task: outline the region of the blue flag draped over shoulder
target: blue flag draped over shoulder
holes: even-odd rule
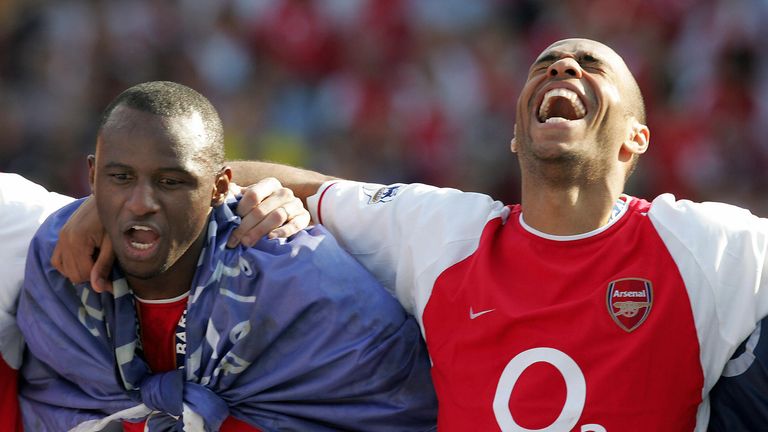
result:
[[[214,209],[189,296],[186,317],[186,352],[182,370],[153,374],[139,353],[134,299],[124,279],[114,280],[115,295],[95,293],[87,283],[73,286],[49,264],[59,229],[81,203],[77,201],[52,215],[38,231],[30,248],[26,273],[17,318],[29,348],[22,371],[21,400],[26,431],[100,430],[124,419],[148,419],[149,431],[216,430],[229,414],[264,431],[335,431],[340,430],[385,431],[433,430],[435,426],[436,401],[429,373],[429,362],[417,324],[384,289],[319,226],[300,232],[288,241],[263,239],[253,248],[226,249],[226,238],[239,222],[232,202]]]

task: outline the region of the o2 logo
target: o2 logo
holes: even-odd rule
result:
[[[503,432],[568,432],[574,428],[583,411],[586,397],[586,383],[582,371],[573,359],[561,351],[551,348],[541,347],[527,350],[512,358],[503,371],[497,387],[493,402],[493,409],[498,424]],[[540,429],[528,429],[519,425],[514,419],[509,408],[509,401],[515,384],[523,372],[530,366],[539,362],[545,362],[555,367],[563,377],[566,385],[566,399],[559,416],[550,425]],[[596,424],[586,424],[581,426],[580,432],[608,432],[603,426]]]

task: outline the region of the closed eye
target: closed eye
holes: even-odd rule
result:
[[[584,54],[578,57],[578,62],[582,68],[599,69],[599,70],[603,69],[605,65],[603,61],[589,54]]]
[[[118,184],[123,184],[128,182],[131,181],[132,177],[131,175],[124,173],[112,173],[107,176],[114,182]]]
[[[172,188],[180,186],[184,184],[185,182],[181,180],[170,178],[163,178],[159,180],[159,183],[163,186],[168,188]]]

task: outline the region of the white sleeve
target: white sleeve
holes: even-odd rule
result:
[[[705,370],[705,391],[709,389],[720,375],[723,367],[737,346],[754,330],[756,323],[768,314],[768,220],[755,216],[745,209],[721,203],[695,203],[683,200],[677,202],[672,195],[664,194],[653,201],[649,216],[680,270],[690,300],[701,348],[702,364]]]
[[[346,181],[332,181],[324,184],[308,201],[313,220],[323,224],[336,237],[340,244],[369,270],[397,297],[406,310],[415,315],[419,321],[435,280],[443,270],[467,257],[476,250],[483,229],[489,220],[500,216],[504,221],[510,212],[503,204],[485,195],[418,184],[395,184],[390,186]]]
[[[15,323],[16,304],[23,277],[28,246],[36,230],[49,214],[73,200],[72,198],[48,191],[42,187],[15,174],[0,173],[0,245],[0,307],[0,353],[8,364],[13,367],[19,367],[22,345],[22,341]]]

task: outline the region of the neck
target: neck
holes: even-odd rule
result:
[[[613,206],[621,193],[622,188],[605,184],[558,187],[544,186],[540,183],[532,185],[523,178],[521,205],[526,224],[544,233],[555,235],[573,235],[585,233],[599,228],[605,225],[609,220]]]
[[[204,228],[197,239],[177,261],[166,270],[150,278],[138,278],[134,276],[126,275],[126,280],[136,296],[146,300],[155,300],[168,299],[180,296],[190,290],[197,266],[200,254],[205,243],[206,235],[206,230]]]

